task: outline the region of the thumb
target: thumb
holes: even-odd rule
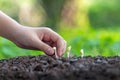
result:
[[[51,47],[47,44],[41,41],[40,41],[39,45],[39,49],[44,52],[48,55],[53,55],[54,53],[54,51],[52,47]]]

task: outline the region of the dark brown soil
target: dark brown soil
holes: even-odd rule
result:
[[[90,56],[82,58],[78,57],[67,58],[55,59],[54,57],[46,56],[28,56],[24,57],[18,57],[6,60],[0,60],[0,80],[120,80],[120,57],[99,57],[101,56],[95,57],[90,57]]]

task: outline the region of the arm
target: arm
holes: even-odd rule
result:
[[[6,38],[11,40],[15,33],[13,33],[18,31],[18,27],[21,26],[15,21],[6,15],[2,12],[0,10],[0,36],[2,36]]]
[[[0,36],[4,37],[10,40],[16,44],[18,46],[22,48],[29,49],[37,50],[41,50],[45,52],[45,53],[49,55],[53,55],[54,52],[52,48],[54,45],[57,49],[58,56],[64,55],[62,54],[65,52],[66,48],[66,41],[59,35],[55,32],[49,28],[44,27],[38,28],[34,28],[21,25],[6,15],[2,12],[0,10]]]

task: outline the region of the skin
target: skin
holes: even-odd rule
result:
[[[18,23],[12,19],[8,16],[6,15],[1,11],[0,12],[0,36],[1,36],[10,40],[18,46],[25,49],[38,50],[40,50],[44,52],[48,55],[53,55],[54,53],[53,47],[56,47],[57,49],[57,54],[58,56],[62,56],[66,49],[66,41],[58,34],[49,28],[45,27],[36,28],[25,26],[22,25]]]

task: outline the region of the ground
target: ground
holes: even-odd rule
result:
[[[64,57],[57,59],[53,56],[52,57],[50,56],[43,55],[41,56],[27,56],[17,57],[9,59],[0,60],[0,80],[119,80],[120,78],[120,57],[116,56],[112,57],[103,57],[99,56],[95,57],[88,56],[84,57],[78,57],[64,58]]]

